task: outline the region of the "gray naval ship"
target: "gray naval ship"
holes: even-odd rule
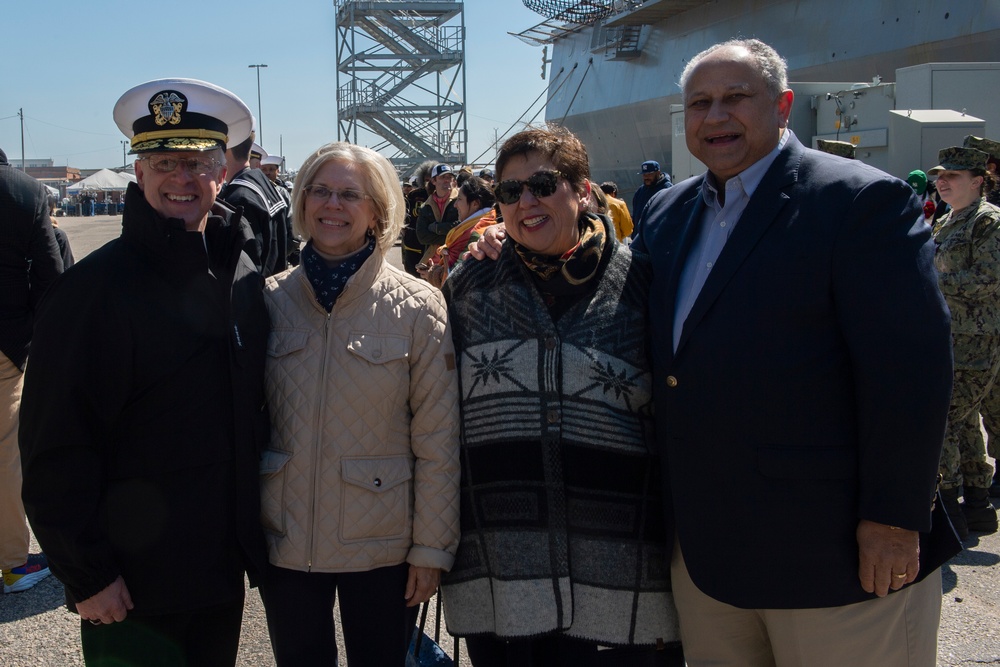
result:
[[[836,138],[857,144],[859,158],[903,178],[910,169],[932,167],[938,148],[960,142],[965,134],[1000,136],[1000,0],[707,0],[522,0],[527,7],[537,12],[542,21],[515,36],[551,51],[546,121],[563,123],[581,137],[590,151],[593,180],[616,180],[627,202],[641,179],[636,173],[643,160],[655,159],[678,181],[704,169],[686,153],[678,78],[689,58],[710,45],[735,37],[756,37],[774,46],[788,61],[795,102],[790,126],[807,146],[817,138]]]

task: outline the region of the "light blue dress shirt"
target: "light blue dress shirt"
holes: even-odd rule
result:
[[[673,336],[673,347],[676,352],[685,322],[725,244],[738,222],[749,201],[768,169],[788,140],[792,130],[786,129],[782,134],[775,148],[768,154],[725,183],[724,204],[719,202],[719,191],[715,179],[709,171],[700,190],[706,205],[700,221],[698,233],[685,262],[679,281],[675,304]]]

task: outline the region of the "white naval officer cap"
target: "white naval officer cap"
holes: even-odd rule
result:
[[[261,160],[261,166],[270,165],[281,166],[283,159],[281,156],[273,155],[265,155]]]
[[[134,87],[121,96],[114,108],[113,118],[123,134],[131,140],[131,154],[155,151],[202,151],[239,144],[250,136],[253,122],[249,108],[232,92],[208,82],[185,78],[166,78],[146,82]]]

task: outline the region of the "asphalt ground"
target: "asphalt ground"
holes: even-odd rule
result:
[[[939,637],[938,666],[1000,665],[1000,534],[973,534],[964,542],[966,549],[943,567],[942,617]],[[0,595],[0,667],[73,667],[82,665],[79,643],[79,619],[65,609],[62,584],[50,576],[30,590],[19,594]],[[239,665],[269,667],[274,665],[266,630],[264,611],[256,590],[248,590],[239,656]],[[120,233],[121,216],[60,217],[56,220],[69,238],[75,256],[78,260]],[[184,586],[184,568],[197,566],[197,548],[194,544],[191,563],[179,563],[174,575],[178,586]],[[389,252],[389,261],[400,267],[399,250]],[[450,637],[443,637],[444,648],[450,653],[453,645]],[[864,665],[864,647],[859,647],[857,665]],[[433,635],[434,622],[433,615],[428,619],[428,632]],[[469,665],[462,645],[462,667]],[[1000,506],[1000,499],[994,499],[994,507]]]

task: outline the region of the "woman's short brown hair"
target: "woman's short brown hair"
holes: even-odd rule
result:
[[[575,191],[582,192],[586,190],[586,182],[589,176],[589,160],[586,147],[574,134],[565,128],[557,125],[549,125],[544,128],[528,128],[512,136],[504,142],[497,157],[495,168],[497,182],[503,181],[503,173],[507,163],[512,157],[523,156],[537,152],[551,161],[555,167],[570,183]]]

